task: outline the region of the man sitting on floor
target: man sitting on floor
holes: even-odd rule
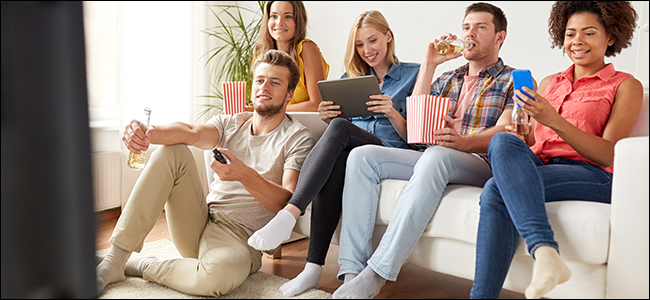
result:
[[[128,150],[137,153],[147,149],[149,143],[166,145],[156,150],[139,178],[110,238],[112,245],[107,254],[96,269],[99,293],[110,283],[126,280],[125,275],[142,277],[185,293],[206,296],[219,296],[236,289],[249,275],[260,269],[262,253],[246,244],[250,235],[270,221],[278,211],[284,207],[294,191],[302,163],[315,142],[308,129],[285,114],[287,104],[291,99],[300,74],[297,66],[291,57],[282,51],[271,50],[261,55],[253,66],[252,102],[255,112],[245,112],[234,115],[216,115],[205,124],[196,125],[177,122],[169,124],[152,126],[143,131],[140,122],[134,120],[127,126],[122,139]],[[129,259],[131,253],[142,249],[145,238],[154,226],[164,207],[170,232],[175,247],[184,258],[161,261],[152,256]],[[217,175],[206,198],[194,158],[187,145],[205,149],[219,148],[228,161],[224,165],[213,158],[210,165]]]

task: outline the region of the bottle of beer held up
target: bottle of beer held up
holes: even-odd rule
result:
[[[128,166],[137,171],[141,171],[144,167],[146,163],[147,154],[148,150],[145,150],[140,153],[136,154],[132,152],[129,153],[128,162],[127,161]],[[142,131],[145,132],[149,127],[151,109],[145,106],[144,111],[144,115],[142,121],[142,126],[143,124]]]

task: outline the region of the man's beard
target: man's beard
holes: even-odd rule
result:
[[[276,105],[272,105],[260,107],[259,106],[254,108],[256,113],[261,116],[264,117],[272,117],[282,112],[282,110],[285,104],[283,102],[282,104]]]

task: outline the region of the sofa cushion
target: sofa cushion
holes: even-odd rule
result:
[[[611,205],[609,204],[585,201],[560,201],[545,204],[549,221],[554,232],[555,238],[559,245],[561,256],[566,259],[593,264],[603,264],[607,263],[609,247]],[[518,253],[526,253],[525,244],[521,238]]]
[[[610,205],[606,204],[583,201],[560,201],[546,204],[549,221],[555,233],[555,237],[560,246],[560,252],[563,258],[593,264],[603,264],[607,262],[609,242],[609,233]],[[483,188],[461,185],[449,185],[445,191],[441,202],[434,216],[423,233],[423,237],[448,238],[475,244],[479,215],[479,198]],[[387,225],[394,210],[396,204],[408,181],[400,180],[382,180],[376,223],[382,225]],[[518,255],[529,255],[522,238],[517,252]]]
[[[468,242],[466,243],[476,244],[476,232],[478,224],[479,209],[478,200],[483,188],[463,185],[449,185],[445,191],[441,202],[433,218],[429,223],[423,234],[423,236],[448,238]],[[393,212],[399,197],[405,188],[407,181],[390,179],[381,181],[380,196],[376,224],[387,225]]]

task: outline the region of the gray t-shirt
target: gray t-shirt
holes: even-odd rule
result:
[[[292,169],[300,171],[305,158],[315,143],[309,129],[297,121],[292,119],[287,115],[277,128],[265,135],[255,137],[251,133],[253,112],[244,112],[232,116],[223,114],[212,117],[207,123],[215,126],[219,133],[220,139],[217,144],[216,148],[226,148],[247,165],[253,168],[264,178],[281,186],[284,169]],[[267,224],[275,215],[258,203],[243,186],[239,181],[223,181],[215,174],[207,199],[208,204],[211,210],[217,210],[245,229],[249,235]]]

